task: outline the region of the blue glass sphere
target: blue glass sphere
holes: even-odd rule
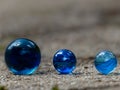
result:
[[[97,70],[102,74],[107,75],[111,73],[113,70],[114,72],[114,70],[117,66],[117,59],[115,55],[110,51],[109,51],[106,50],[102,51],[96,55],[96,57],[94,63]]]
[[[55,54],[53,58],[53,64],[56,70],[61,74],[71,74],[72,72],[76,67],[76,58],[74,54],[73,55],[72,51],[65,49],[60,49],[62,50],[58,50]]]
[[[33,73],[38,67],[40,63],[41,57],[40,51],[38,46],[32,41],[28,39],[22,38],[18,38],[20,39],[17,39],[10,43],[6,49],[5,54],[5,62],[11,72],[17,75],[28,75]]]

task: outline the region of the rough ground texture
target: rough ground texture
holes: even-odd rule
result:
[[[73,0],[62,0],[58,1],[54,0],[26,0],[3,0],[5,1],[0,0],[0,85],[4,85],[10,90],[50,90],[54,85],[58,85],[61,90],[116,90],[120,90],[120,68],[119,63],[116,70],[111,74],[107,76],[99,74],[95,69],[93,62],[96,54],[101,50],[107,49],[113,51],[117,57],[119,62],[120,56],[120,16],[120,1],[116,0]],[[32,75],[26,76],[13,75],[13,74],[9,72],[4,62],[4,52],[6,47],[11,41],[20,37],[25,37],[35,41],[41,50],[42,57],[40,66],[36,72]],[[56,50],[60,49],[64,48],[72,50],[75,54],[77,58],[77,66],[75,70],[72,75],[59,75],[55,70],[52,64],[52,58]]]

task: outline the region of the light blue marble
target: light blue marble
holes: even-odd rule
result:
[[[116,69],[117,65],[117,59],[115,55],[110,51],[105,50],[100,52],[96,55],[96,57],[94,63],[97,70],[102,74],[107,75],[111,73]]]

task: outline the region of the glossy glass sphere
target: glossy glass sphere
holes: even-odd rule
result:
[[[58,50],[55,54],[53,58],[53,64],[56,70],[61,74],[68,74],[72,73],[72,72],[76,67],[76,58],[74,54],[73,55],[72,51],[65,49],[60,49],[62,50]]]
[[[6,49],[5,54],[5,60],[6,64],[11,72],[18,75],[25,75],[32,74],[38,67],[40,63],[41,58],[41,54],[38,46],[32,41],[28,39],[22,38],[18,38],[20,39],[17,39],[10,43]]]
[[[99,53],[97,55],[94,62],[96,68],[101,74],[105,74],[106,75],[111,73],[117,66],[117,59],[113,53],[109,51],[105,50],[103,51],[102,51]]]

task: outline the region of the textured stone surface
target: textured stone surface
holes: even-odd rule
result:
[[[43,90],[50,90],[54,85],[58,84],[60,89],[64,90],[72,88],[76,88],[82,90],[113,90],[113,87],[115,90],[119,90],[120,83],[120,76],[119,78],[120,72],[120,66],[118,66],[116,70],[111,74],[107,76],[102,75],[98,73],[93,65],[94,56],[98,53],[99,50],[106,49],[112,50],[117,56],[118,57],[120,56],[119,47],[120,43],[119,40],[120,32],[119,28],[115,27],[99,28],[98,27],[91,30],[79,30],[67,32],[61,31],[58,33],[55,32],[47,33],[43,35],[39,35],[33,38],[34,37],[27,37],[30,38],[36,41],[39,47],[41,47],[42,55],[41,65],[40,66],[38,70],[35,74],[28,76],[19,76],[11,74],[7,69],[4,63],[3,53],[1,55],[0,60],[1,58],[0,73],[1,73],[0,78],[0,84],[3,85],[7,86],[10,90],[18,90],[23,89],[21,90],[26,90],[28,89],[33,90],[33,88],[36,90],[40,89]],[[72,50],[76,54],[77,60],[78,61],[76,70],[75,70],[73,75],[58,75],[58,74],[55,70],[52,64],[52,57],[56,50],[63,48],[63,47]],[[3,44],[7,45],[9,41],[13,39],[3,40]],[[3,51],[5,50],[1,51],[1,52],[5,52]]]

